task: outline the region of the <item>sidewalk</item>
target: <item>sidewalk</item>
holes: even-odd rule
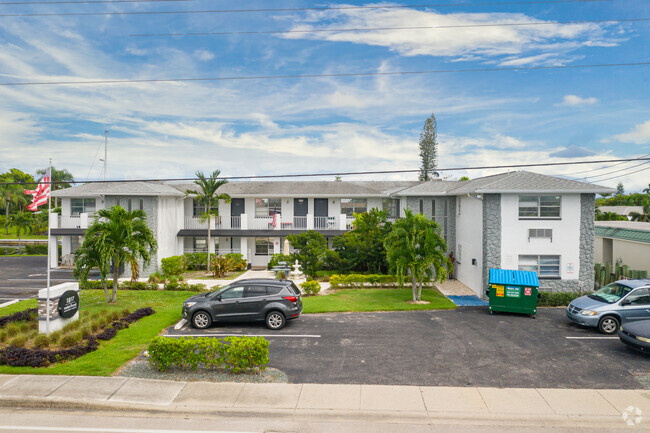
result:
[[[138,412],[146,411],[255,417],[267,415],[305,420],[310,419],[365,420],[419,423],[465,423],[560,426],[627,428],[622,414],[629,413],[631,420],[638,420],[641,424],[632,426],[643,429],[650,427],[650,391],[638,390],[623,390],[519,389],[358,385],[286,384],[253,384],[196,382],[191,383],[115,377],[88,377],[21,375],[0,375],[0,407],[36,407],[130,411]]]

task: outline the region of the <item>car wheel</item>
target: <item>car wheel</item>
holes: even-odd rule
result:
[[[620,326],[620,322],[616,317],[612,316],[607,316],[602,318],[598,326],[599,331],[603,333],[608,335],[615,334],[618,330]]]
[[[286,321],[284,316],[280,312],[276,311],[271,311],[266,317],[266,323],[267,327],[273,330],[279,330],[285,325]]]
[[[207,312],[203,311],[198,311],[193,315],[192,322],[193,327],[200,329],[205,329],[211,326],[212,320],[210,316]]]

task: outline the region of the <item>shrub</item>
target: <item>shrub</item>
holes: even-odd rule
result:
[[[64,348],[69,348],[75,346],[81,338],[77,339],[78,335],[76,332],[71,332],[61,337],[59,345]]]
[[[8,336],[6,331],[5,330],[1,330],[3,331],[0,331],[0,343],[4,343],[7,340]]]
[[[128,308],[126,308],[120,313],[124,316],[126,316],[132,313],[130,311]]]
[[[224,277],[229,272],[233,270],[236,263],[234,259],[223,256],[215,255],[211,260],[211,269],[214,277]]]
[[[84,290],[91,289],[97,290],[102,289],[103,289],[103,286],[101,280],[87,280],[85,281],[79,281],[80,289]],[[111,288],[113,284],[113,280],[106,280],[106,284],[107,288]]]
[[[584,295],[584,293],[576,292],[540,292],[540,297],[538,300],[538,306],[546,307],[567,306],[570,302],[579,297]]]
[[[121,316],[120,312],[116,311],[113,311],[110,316],[112,320],[119,320]]]
[[[161,265],[162,273],[167,277],[174,276],[178,276],[183,273],[186,268],[184,256],[174,256],[161,259]]]
[[[206,270],[207,256],[207,252],[203,253],[186,253],[183,255],[185,263],[186,270]]]
[[[147,282],[141,282],[137,281],[133,282],[129,281],[124,282],[120,283],[119,288],[125,290],[157,290],[158,288],[157,283]]]
[[[262,337],[228,337],[223,339],[203,338],[173,338],[157,337],[148,345],[149,360],[150,364],[162,372],[172,367],[196,369],[199,365],[203,365],[207,368],[224,368],[233,372],[260,371],[264,369],[268,363],[268,341]]]
[[[229,253],[225,255],[225,257],[233,261],[232,271],[241,271],[246,270],[248,264],[246,260],[244,259],[242,254],[238,253]]]
[[[374,284],[380,284],[395,283],[398,281],[397,276],[376,274],[367,275],[359,274],[352,274],[344,275],[336,274],[330,276],[330,283],[331,287],[336,288],[343,286],[347,286],[362,287],[365,283]]]
[[[49,340],[51,344],[56,344],[59,340],[61,337],[61,336],[60,332],[54,332],[50,334],[49,339]]]
[[[19,334],[20,333],[20,329],[18,325],[12,323],[12,324],[9,325],[5,327],[5,333],[6,331],[8,337],[13,337]]]
[[[11,347],[21,348],[25,346],[28,340],[27,336],[19,335],[20,336],[16,336],[9,340],[8,345]]]
[[[19,325],[19,329],[21,333],[26,333],[31,329],[30,324],[28,321],[27,323],[23,323]]]
[[[91,331],[93,333],[97,332],[100,328],[100,326],[98,322],[96,321],[92,321],[90,325]]]
[[[313,295],[319,293],[321,289],[320,284],[316,281],[307,281],[303,283],[302,282],[301,287],[307,295]]]
[[[165,283],[166,279],[160,272],[156,271],[156,272],[151,273],[148,280],[149,283],[158,284]]]
[[[178,277],[174,276],[170,276],[168,279],[170,284],[178,284]]]
[[[49,347],[50,343],[51,342],[49,337],[48,336],[44,334],[40,334],[34,339],[33,343],[36,348],[45,348]]]
[[[47,249],[47,245],[25,245],[24,248],[25,254],[36,255],[47,255],[48,253]]]
[[[90,311],[86,310],[83,310],[80,315],[81,317],[85,318],[89,316],[90,315]]]
[[[279,262],[286,262],[287,266],[291,266],[295,261],[296,260],[294,256],[295,255],[289,254],[291,255],[277,254],[273,254],[269,262],[268,267],[269,270],[279,265]]]
[[[180,283],[167,283],[164,288],[165,290],[172,291],[188,291],[199,292],[207,290],[207,285],[199,283],[195,284],[189,284],[185,282]]]
[[[284,272],[285,271],[279,271],[276,275],[276,279],[278,279],[282,280],[286,278],[286,276]]]

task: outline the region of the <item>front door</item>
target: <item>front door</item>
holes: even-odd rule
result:
[[[314,199],[314,214],[315,218],[314,225],[315,229],[323,229],[327,228],[328,220],[328,199],[317,198],[319,199]]]
[[[294,198],[294,222],[293,227],[299,229],[306,229],[307,225],[306,217],[308,213],[308,198]]]
[[[232,219],[232,228],[237,229],[241,228],[241,222],[240,217],[245,211],[245,198],[233,198],[231,202],[231,217],[237,217]]]

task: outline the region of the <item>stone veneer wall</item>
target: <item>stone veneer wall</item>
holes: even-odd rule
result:
[[[595,208],[595,194],[581,194],[581,205],[580,232],[579,236],[580,248],[579,279],[573,280],[540,280],[540,289],[545,291],[556,292],[579,291],[592,291],[594,287],[594,274],[595,254],[594,250],[595,238],[595,220],[594,216]]]
[[[483,197],[483,288],[488,287],[489,277],[489,269],[494,268],[498,269],[501,268],[501,232],[502,228],[501,219],[501,194],[485,194]]]

